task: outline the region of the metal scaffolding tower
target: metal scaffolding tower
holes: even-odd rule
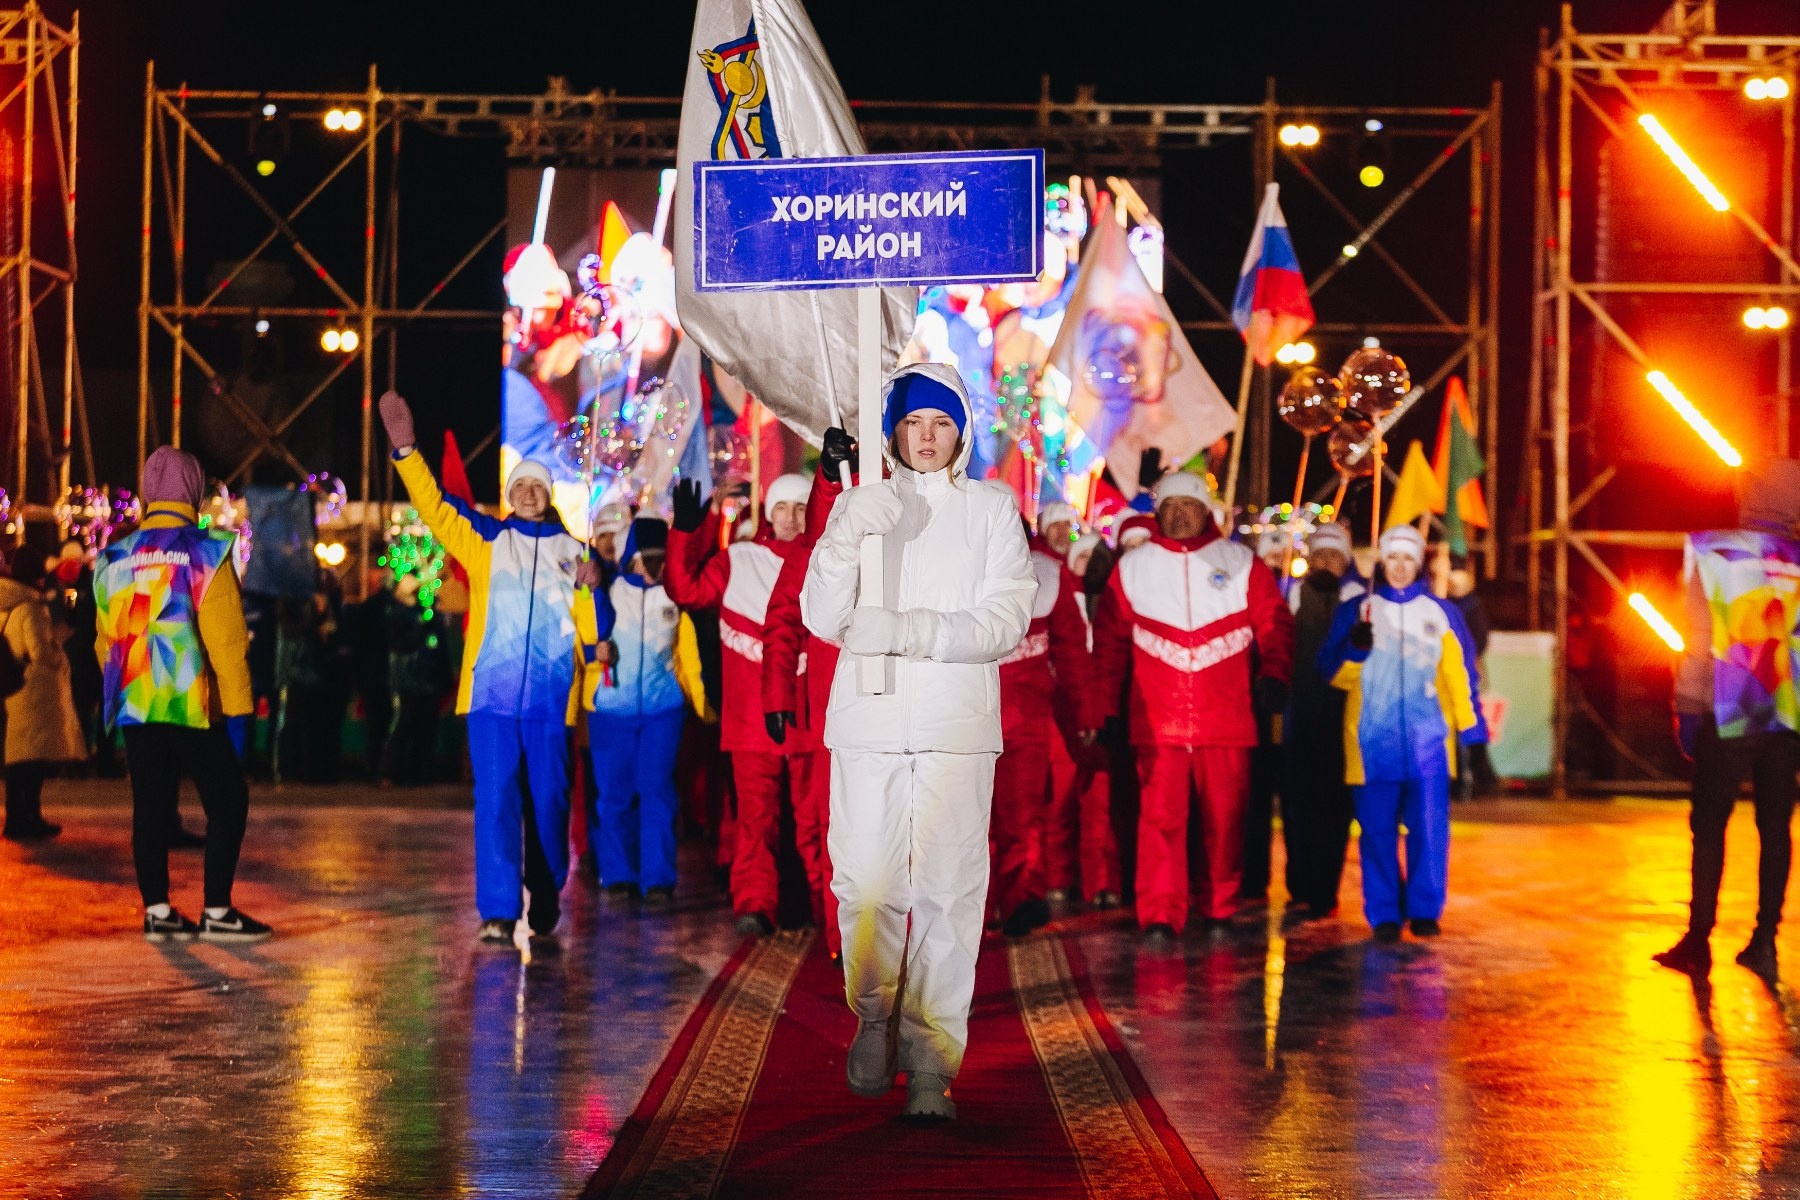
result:
[[[1800,60],[1800,37],[1718,35],[1713,0],[1679,0],[1650,33],[1598,34],[1577,31],[1567,3],[1554,42],[1546,36],[1537,71],[1537,119],[1531,373],[1524,490],[1531,528],[1523,537],[1532,627],[1543,627],[1547,587],[1556,683],[1552,786],[1566,785],[1571,702],[1569,655],[1571,551],[1621,597],[1630,590],[1604,556],[1626,548],[1680,551],[1686,537],[1682,531],[1576,528],[1578,518],[1617,475],[1616,465],[1596,463],[1592,476],[1577,481],[1571,462],[1572,409],[1592,405],[1595,390],[1571,382],[1571,351],[1584,337],[1624,354],[1640,371],[1657,374],[1657,361],[1627,326],[1650,298],[1717,296],[1800,298],[1800,269],[1793,258],[1795,210],[1795,118],[1791,89]],[[1577,159],[1576,141],[1586,137],[1645,140],[1646,93],[1715,93],[1741,90],[1748,80],[1784,78],[1791,91],[1779,100],[1779,167],[1769,196],[1771,233],[1753,212],[1729,203],[1729,214],[1766,253],[1763,277],[1620,280],[1594,278],[1579,266],[1593,251],[1600,221],[1577,222],[1577,209],[1591,204],[1608,219],[1612,211],[1595,200],[1600,173]],[[1776,406],[1768,445],[1784,456],[1791,446],[1792,329],[1776,333]],[[1673,230],[1638,230],[1647,238],[1675,238]],[[1671,164],[1668,189],[1688,189]],[[1589,438],[1598,453],[1610,440]],[[1551,578],[1543,579],[1547,552]]]

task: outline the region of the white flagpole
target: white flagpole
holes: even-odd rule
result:
[[[882,420],[880,410],[880,377],[882,292],[878,287],[858,288],[858,354],[859,468],[863,487],[875,484],[882,479]],[[877,534],[865,538],[861,547],[859,604],[878,608],[885,606],[883,538]],[[884,656],[859,659],[859,690],[868,695],[886,694],[887,661]]]
[[[540,185],[540,191],[535,215],[532,242],[536,244],[545,243],[548,216],[555,175],[555,167],[546,167],[543,172]]]
[[[842,428],[844,423],[835,389],[835,375],[831,365],[822,311],[817,291],[809,292],[818,350],[818,360],[824,375],[829,418],[832,426]],[[840,464],[840,484],[847,492],[852,486],[851,468],[847,461]]]

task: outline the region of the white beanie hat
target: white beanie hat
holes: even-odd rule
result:
[[[592,533],[596,535],[616,534],[626,529],[632,519],[631,511],[622,504],[610,503],[601,508],[595,517],[592,527]]]
[[[1041,534],[1052,524],[1059,522],[1079,523],[1079,513],[1072,505],[1059,501],[1045,503],[1040,509],[1036,521],[1036,529]]]
[[[1395,553],[1407,555],[1422,565],[1424,560],[1425,548],[1425,538],[1411,524],[1399,524],[1385,531],[1379,541],[1379,555],[1384,558]]]
[[[1319,525],[1309,536],[1306,543],[1309,555],[1322,550],[1336,550],[1348,557],[1353,556],[1353,546],[1351,536],[1344,526],[1336,522],[1330,522]]]
[[[512,470],[506,479],[505,494],[508,498],[514,485],[524,479],[535,479],[542,483],[546,490],[551,490],[553,486],[550,471],[544,464],[532,459],[522,459]]]
[[[1261,532],[1258,542],[1258,555],[1288,550],[1293,541],[1286,526],[1268,526]]]
[[[811,486],[806,477],[793,473],[787,473],[776,478],[765,487],[763,499],[763,512],[765,516],[771,515],[775,506],[781,503],[806,503],[809,497]]]
[[[1213,500],[1212,493],[1205,479],[1198,475],[1183,471],[1173,471],[1160,478],[1152,489],[1153,500],[1158,507],[1166,500],[1173,497],[1188,497],[1209,506]]]

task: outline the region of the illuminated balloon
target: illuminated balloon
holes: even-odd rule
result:
[[[1347,480],[1371,476],[1374,472],[1376,439],[1371,425],[1347,417],[1332,429],[1328,441],[1329,457],[1335,469]]]
[[[1341,391],[1338,380],[1321,370],[1307,365],[1295,370],[1278,398],[1278,413],[1283,420],[1303,435],[1310,436],[1328,432],[1339,422],[1341,415]]]
[[[1357,350],[1345,361],[1337,377],[1342,393],[1342,406],[1345,412],[1363,421],[1376,421],[1393,409],[1411,390],[1410,375],[1403,361],[1391,353],[1378,347],[1365,347]]]

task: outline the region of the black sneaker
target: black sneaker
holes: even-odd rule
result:
[[[1660,965],[1703,979],[1710,971],[1711,957],[1708,939],[1688,933],[1669,950],[1653,955],[1653,960]]]
[[[561,956],[563,949],[561,942],[554,932],[538,932],[534,930],[529,936],[528,942],[531,954],[535,958],[551,958]]]
[[[643,901],[645,907],[662,910],[666,910],[673,907],[675,896],[675,889],[671,886],[658,886],[649,888],[644,892]]]
[[[483,920],[478,931],[478,939],[482,944],[509,946],[513,945],[516,925],[516,920],[495,918]]]
[[[734,926],[734,935],[741,937],[767,937],[774,933],[774,925],[768,916],[760,912],[746,912],[738,917]]]
[[[1093,911],[1111,911],[1122,907],[1122,899],[1116,891],[1105,890],[1096,894],[1091,903]]]
[[[1164,949],[1171,947],[1176,943],[1177,937],[1174,927],[1167,923],[1153,923],[1145,928],[1142,935],[1142,942],[1147,948]]]
[[[1441,935],[1441,925],[1436,919],[1414,918],[1409,923],[1411,931],[1415,937],[1435,937]]]
[[[6,826],[0,835],[9,840],[27,842],[54,839],[61,833],[62,827],[58,824],[40,818],[35,820]]]
[[[144,936],[146,941],[159,944],[170,941],[193,941],[199,933],[199,927],[178,911],[171,909],[166,917],[158,917],[146,912],[144,919]]]
[[[1031,899],[1023,902],[1007,917],[1002,926],[1002,930],[1006,937],[1015,938],[1023,937],[1049,923],[1052,915],[1047,901],[1040,899]]]
[[[271,927],[248,916],[232,906],[224,915],[219,917],[203,914],[198,936],[202,940],[225,943],[248,943],[265,941],[273,935]]]
[[[168,834],[167,843],[171,849],[205,849],[206,839],[204,834],[193,832],[182,825],[178,824],[171,828]]]
[[[1391,945],[1400,941],[1401,935],[1401,926],[1399,922],[1382,922],[1373,928],[1373,938],[1376,943],[1384,945]]]
[[[1757,933],[1736,957],[1735,961],[1763,979],[1772,983],[1779,979],[1778,957],[1773,937]]]
[[[613,883],[606,886],[605,891],[606,896],[609,900],[622,903],[635,901],[641,898],[641,893],[638,885],[634,883]]]

